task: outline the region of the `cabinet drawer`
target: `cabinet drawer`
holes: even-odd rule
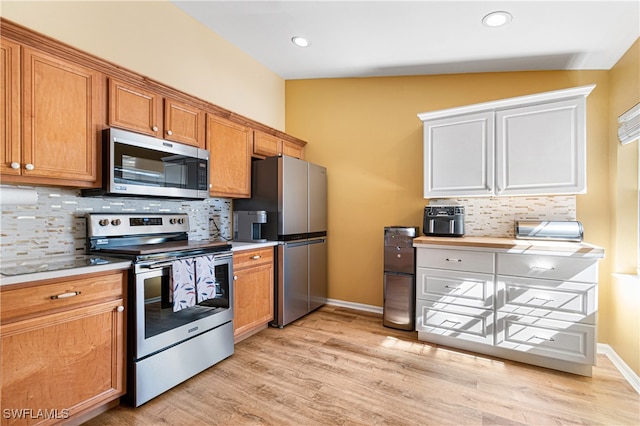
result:
[[[37,285],[15,289],[3,286],[1,295],[2,303],[0,310],[0,321],[4,323],[31,316],[62,311],[75,307],[102,301],[121,299],[123,295],[123,284],[126,278],[126,270],[115,274],[99,275],[77,279],[62,279]]]
[[[459,250],[441,249],[427,249],[419,248],[417,251],[417,266],[419,267],[443,269],[487,273],[494,273],[494,253],[488,252]]]
[[[496,346],[566,361],[593,365],[595,360],[595,326],[591,325],[566,322],[527,316],[507,314],[499,312],[496,325]]]
[[[493,306],[494,292],[494,286],[493,275],[467,272],[450,271],[438,269],[417,268],[417,284],[416,295],[417,299],[425,299],[467,306],[489,308]]]
[[[274,251],[273,247],[260,248],[262,249],[236,251],[233,254],[233,263],[234,269],[242,269],[244,268],[272,263],[274,259]]]
[[[502,311],[516,314],[568,321],[573,321],[594,324],[597,310],[597,285],[593,284],[564,281],[540,280],[498,275],[496,283],[496,308]]]
[[[522,276],[533,278],[590,282],[597,282],[598,269],[597,268],[597,259],[576,258],[556,256],[534,255],[497,253],[497,274],[503,275]]]
[[[464,307],[452,305],[446,303],[418,300],[416,306],[416,330],[420,332],[424,332],[487,344],[493,344],[493,325],[494,317],[492,309],[485,310],[476,308]]]

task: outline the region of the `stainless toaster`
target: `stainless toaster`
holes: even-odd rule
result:
[[[516,239],[556,240],[557,241],[571,241],[580,242],[583,238],[583,228],[581,223],[577,221],[543,221],[522,220],[516,221],[515,228]]]

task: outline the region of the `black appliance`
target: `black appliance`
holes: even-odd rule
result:
[[[423,234],[427,236],[459,237],[464,236],[465,232],[464,220],[465,212],[464,207],[460,206],[425,206],[423,221]]]
[[[103,130],[103,187],[98,189],[86,189],[81,191],[83,196],[102,196],[106,195],[129,196],[146,196],[187,199],[204,199],[209,197],[209,151],[195,147],[114,128]]]
[[[413,246],[413,238],[418,236],[418,227],[411,227],[393,226],[384,228],[384,270],[383,291],[384,295],[383,308],[383,326],[404,330],[414,330],[415,326],[415,250]]]
[[[233,324],[233,258],[230,244],[226,242],[188,241],[189,219],[188,214],[130,214],[88,213],[87,218],[87,247],[89,253],[129,259],[133,262],[129,275],[127,302],[127,402],[137,407],[234,353]]]

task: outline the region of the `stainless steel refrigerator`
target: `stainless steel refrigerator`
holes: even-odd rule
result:
[[[325,304],[327,299],[327,181],[326,168],[288,156],[281,156],[254,161],[252,165],[252,199],[234,200],[234,210],[263,210],[267,212],[267,223],[263,225],[263,238],[278,241],[276,259],[275,317],[272,324],[282,327]]]

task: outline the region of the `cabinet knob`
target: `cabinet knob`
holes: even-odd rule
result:
[[[167,135],[171,136],[173,133],[171,130],[167,130]]]
[[[10,165],[11,168],[14,169],[18,169],[20,168],[20,164],[16,162],[12,162]]]
[[[234,274],[233,279],[234,281],[238,279],[239,278],[235,275]]]
[[[28,162],[25,166],[25,169],[30,171],[35,169],[33,168],[35,168],[33,164],[29,163]]]
[[[116,309],[117,312],[123,312],[124,310],[124,306],[118,306]]]
[[[158,130],[158,127],[156,126],[152,126],[152,130],[155,132],[159,131]]]

